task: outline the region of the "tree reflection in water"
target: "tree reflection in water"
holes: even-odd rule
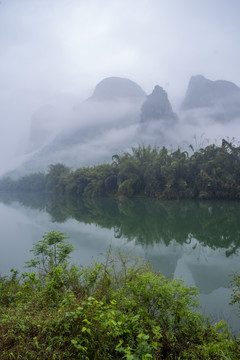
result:
[[[21,205],[48,212],[51,217],[52,222],[62,223],[71,218],[85,224],[95,224],[103,228],[109,229],[113,229],[115,238],[123,238],[145,247],[159,243],[168,246],[172,240],[176,241],[180,245],[192,243],[193,250],[197,245],[196,240],[203,246],[207,246],[214,250],[219,249],[225,249],[226,258],[237,253],[240,245],[240,232],[239,223],[240,203],[236,201],[206,201],[185,200],[177,201],[173,200],[169,201],[157,201],[146,199],[139,199],[123,201],[112,199],[102,199],[70,198],[55,196],[46,196],[35,194],[1,194],[0,200],[6,204],[10,204],[14,201],[18,201]]]

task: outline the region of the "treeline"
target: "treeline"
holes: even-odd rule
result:
[[[13,180],[11,177],[6,177],[0,180],[0,191],[7,192],[42,192],[46,191],[46,176],[43,172],[40,172],[36,173],[24,176],[17,180]]]
[[[0,190],[5,191],[40,191],[44,190],[58,194],[88,197],[102,197],[113,196],[124,197],[145,196],[157,199],[240,199],[240,146],[236,146],[223,139],[221,146],[213,144],[194,152],[190,155],[187,151],[179,150],[171,151],[164,147],[160,148],[141,145],[136,148],[132,148],[132,152],[125,152],[121,155],[113,155],[111,164],[104,164],[92,167],[84,167],[73,171],[63,164],[50,165],[48,174],[39,173],[23,177],[17,181],[11,180],[10,178],[4,179],[0,182]]]

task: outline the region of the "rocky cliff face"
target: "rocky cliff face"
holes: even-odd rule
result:
[[[230,120],[237,117],[240,117],[240,89],[233,83],[228,81],[222,80],[212,81],[207,79],[201,75],[191,77],[185,97],[182,106],[182,110],[203,109],[207,109],[211,110],[211,117],[218,121],[225,120]]]
[[[153,120],[162,120],[175,121],[177,118],[176,114],[173,112],[172,107],[169,101],[167,93],[163,89],[163,88],[157,85],[154,88],[153,92],[149,95],[148,94],[147,98],[143,104],[141,110],[141,122],[145,123],[146,122]]]

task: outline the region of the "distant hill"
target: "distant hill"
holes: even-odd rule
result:
[[[28,173],[46,170],[50,164],[63,163],[73,168],[96,165],[103,162],[110,162],[113,154],[129,150],[132,146],[137,146],[141,143],[163,146],[173,145],[178,146],[180,141],[187,141],[195,135],[197,131],[209,133],[209,122],[227,124],[232,120],[240,118],[240,88],[231,82],[222,80],[212,81],[200,75],[191,77],[179,115],[174,112],[166,91],[157,84],[149,95],[137,84],[131,80],[125,78],[115,77],[106,78],[96,85],[91,97],[77,106],[73,106],[63,115],[59,109],[54,108],[50,105],[45,106],[36,111],[32,118],[29,140],[26,146],[27,159],[16,169],[6,174],[15,178]],[[214,128],[214,137],[216,132]]]
[[[177,117],[175,113],[174,113],[166,92],[163,88],[158,85],[157,84],[154,88],[154,89],[150,95],[148,95],[145,101],[142,106],[141,111],[141,122],[145,123],[150,121],[153,120],[165,120],[171,123],[177,120]]]
[[[134,100],[138,98],[145,98],[146,94],[139,85],[129,79],[117,77],[110,77],[102,80],[96,87],[90,100],[95,101],[108,101],[126,99],[135,101]]]
[[[240,117],[240,88],[233,83],[228,81],[222,80],[212,81],[207,79],[201,75],[191,77],[185,97],[182,104],[182,109],[185,110],[201,109],[205,109],[209,111],[209,115],[217,121],[228,121],[235,118]]]

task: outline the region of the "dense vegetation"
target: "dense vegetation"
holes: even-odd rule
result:
[[[222,322],[213,325],[194,309],[196,305],[197,288],[185,286],[181,280],[168,279],[152,271],[149,265],[138,259],[130,259],[126,254],[109,249],[104,261],[85,268],[80,268],[73,265],[69,267],[67,260],[73,248],[69,243],[65,242],[65,234],[54,231],[44,234],[43,239],[34,245],[32,250],[35,256],[26,266],[36,270],[19,275],[15,269],[10,276],[0,278],[0,359],[82,359],[86,360],[119,359],[137,360],[154,359],[217,359],[240,359],[240,341],[232,337]],[[232,302],[239,304],[239,277],[236,273],[233,282],[234,289]]]
[[[169,151],[166,147],[160,149],[142,145],[136,148],[132,148],[132,153],[126,152],[121,155],[114,155],[112,163],[78,169],[73,171],[63,164],[50,165],[47,175],[40,173],[22,177],[17,181],[7,178],[0,180],[0,191],[41,191],[46,190],[57,194],[72,195],[80,197],[97,197],[114,196],[123,197],[146,196],[158,199],[240,199],[240,146],[236,146],[222,139],[221,147],[213,144],[194,152],[190,155],[184,150]]]

